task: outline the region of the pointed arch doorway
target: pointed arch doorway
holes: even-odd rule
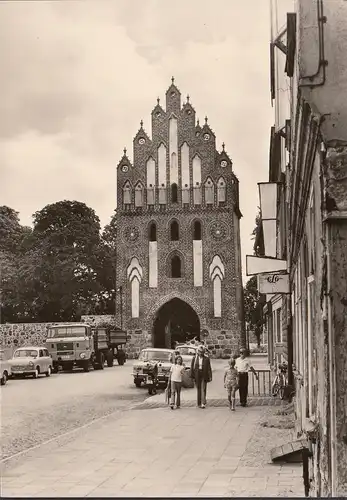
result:
[[[162,348],[174,348],[176,343],[176,342],[183,343],[195,337],[200,341],[200,321],[198,315],[192,307],[184,301],[178,298],[173,298],[160,307],[155,317],[153,327],[152,337],[153,347]]]

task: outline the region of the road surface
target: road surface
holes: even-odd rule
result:
[[[85,373],[79,370],[69,373],[52,374],[49,378],[42,376],[35,380],[31,378],[9,380],[6,386],[0,388],[1,418],[1,460],[31,447],[84,425],[96,419],[109,414],[117,410],[130,408],[134,403],[142,401],[149,396],[144,388],[136,388],[131,377],[133,360],[129,360],[125,365],[121,366],[116,365],[111,368]]]

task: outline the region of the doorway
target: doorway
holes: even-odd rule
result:
[[[192,307],[182,300],[177,298],[173,298],[162,306],[158,311],[155,318],[153,328],[153,346],[159,348],[175,348],[176,342],[183,343],[195,337],[200,341],[200,322],[197,314]]]

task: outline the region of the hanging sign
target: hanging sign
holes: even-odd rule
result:
[[[273,273],[281,271],[287,271],[287,261],[273,258],[269,257],[259,257],[251,255],[246,255],[246,275],[248,276],[258,274],[269,273]]]
[[[266,274],[262,274],[258,275],[258,289],[259,293],[270,294],[275,294],[279,293],[284,294],[289,294],[290,292],[289,274],[268,273]]]

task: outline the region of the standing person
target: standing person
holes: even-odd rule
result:
[[[258,376],[256,372],[252,366],[248,357],[246,357],[246,349],[241,347],[240,352],[240,357],[237,358],[235,364],[239,377],[239,385],[240,403],[243,407],[247,406],[248,386],[248,372],[252,371],[258,381]]]
[[[235,411],[235,394],[238,387],[238,373],[235,367],[235,363],[236,363],[234,359],[229,359],[229,367],[226,368],[224,376],[224,386],[227,390],[229,404],[230,410]]]
[[[171,383],[171,399],[170,406],[173,411],[175,404],[175,398],[176,400],[176,408],[179,409],[181,404],[180,398],[183,376],[185,369],[183,365],[183,359],[179,354],[175,359],[174,364],[172,364],[170,371],[169,383]]]
[[[212,371],[211,366],[210,359],[205,355],[203,346],[199,346],[197,350],[197,354],[193,358],[191,364],[191,368],[190,372],[191,376],[195,381],[197,389],[197,406],[203,408],[206,406],[206,401],[207,383],[212,381]]]

